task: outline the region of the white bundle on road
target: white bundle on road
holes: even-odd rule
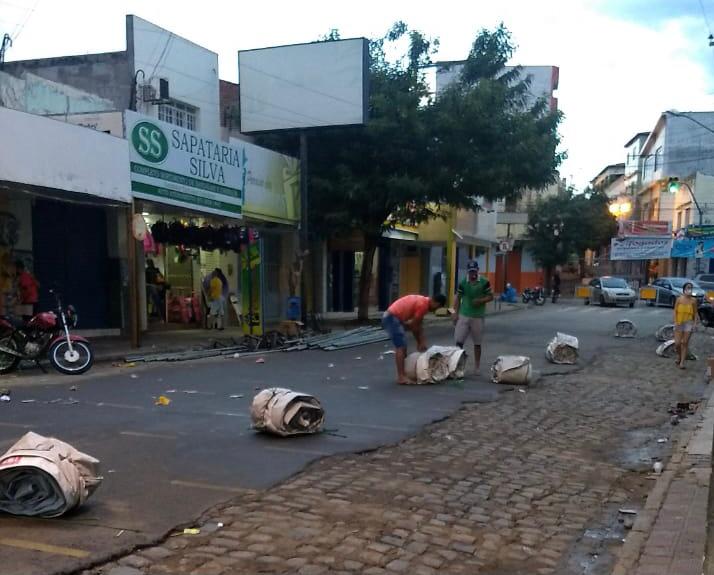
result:
[[[27,516],[56,517],[82,505],[101,483],[102,478],[99,474],[99,461],[92,457],[55,438],[49,438],[29,431],[0,458],[0,511],[16,515]]]
[[[417,384],[428,384],[439,383],[449,379],[459,379],[464,377],[466,361],[467,356],[463,350],[457,347],[447,346],[433,346],[424,352],[414,352],[407,357],[405,363],[405,370],[406,376]]]
[[[560,364],[574,364],[578,361],[579,345],[577,337],[558,332],[555,337],[548,345],[546,349],[546,358],[553,363]]]
[[[251,408],[251,416],[255,429],[272,433],[282,436],[289,436],[315,433],[320,431],[324,422],[325,413],[319,401],[314,396],[282,388],[272,388],[264,390],[257,394],[253,400]]]
[[[621,338],[634,338],[637,333],[637,328],[635,324],[631,321],[627,319],[624,319],[617,322],[616,327],[616,331],[615,336]]]
[[[661,357],[674,357],[676,351],[674,338],[661,343],[656,350],[656,354]]]
[[[670,340],[673,340],[674,336],[674,324],[669,324],[661,326],[656,332],[655,336],[658,341],[662,342],[666,342]]]
[[[532,371],[531,358],[524,356],[499,356],[492,366],[491,370],[492,374],[492,382],[497,383],[523,385],[530,383],[532,376]]]

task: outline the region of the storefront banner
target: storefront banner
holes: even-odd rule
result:
[[[614,261],[619,260],[637,260],[660,259],[669,259],[673,241],[669,238],[646,238],[628,237],[626,238],[612,238],[610,260]]]
[[[620,235],[625,236],[652,237],[662,237],[671,235],[671,226],[670,222],[664,221],[622,221],[620,224]]]
[[[231,138],[231,146],[242,150],[247,171],[245,190],[244,214],[249,217],[285,223],[294,223],[300,220],[300,199],[299,192],[300,174],[299,161],[295,158],[275,152],[271,150]]]
[[[687,238],[674,240],[670,257],[674,258],[714,258],[714,238],[701,239]]]
[[[201,212],[236,218],[242,217],[245,184],[247,175],[245,151],[232,145],[204,137],[199,133],[129,111],[125,111],[125,135],[129,143],[131,182],[132,193],[134,197],[186,208]]]
[[[690,238],[699,238],[710,237],[714,238],[714,225],[689,225],[685,230],[685,235]]]

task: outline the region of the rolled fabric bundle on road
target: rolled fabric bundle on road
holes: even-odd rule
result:
[[[29,431],[0,458],[0,512],[24,516],[57,517],[84,504],[100,484],[103,478],[99,474],[99,460],[77,450],[70,445],[55,438],[49,438]]]
[[[635,324],[631,321],[627,319],[623,319],[618,321],[616,325],[616,331],[615,336],[621,338],[634,338],[637,333],[637,328]]]
[[[579,343],[577,337],[558,332],[555,337],[548,345],[546,349],[546,358],[553,363],[558,364],[573,364],[577,363],[579,352]]]
[[[251,416],[255,430],[272,433],[283,437],[287,436],[311,434],[321,431],[325,417],[324,409],[318,399],[311,395],[297,392],[283,388],[272,388],[263,390],[254,397],[251,408]]]
[[[531,359],[526,356],[499,356],[492,366],[491,370],[492,374],[492,381],[496,383],[520,385],[526,385],[530,383],[532,376],[532,370]]]

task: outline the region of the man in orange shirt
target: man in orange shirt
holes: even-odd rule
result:
[[[410,383],[405,374],[405,361],[407,353],[405,330],[410,330],[414,334],[419,352],[426,351],[427,347],[423,331],[422,321],[427,312],[432,311],[445,306],[446,300],[444,294],[438,294],[430,298],[419,295],[409,295],[401,297],[393,303],[383,315],[382,326],[389,335],[396,349],[395,357],[397,372],[397,383],[402,384]]]

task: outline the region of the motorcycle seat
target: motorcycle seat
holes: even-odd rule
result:
[[[2,315],[0,319],[4,320],[15,328],[19,328],[24,327],[25,323],[22,318],[14,316],[10,316]]]

